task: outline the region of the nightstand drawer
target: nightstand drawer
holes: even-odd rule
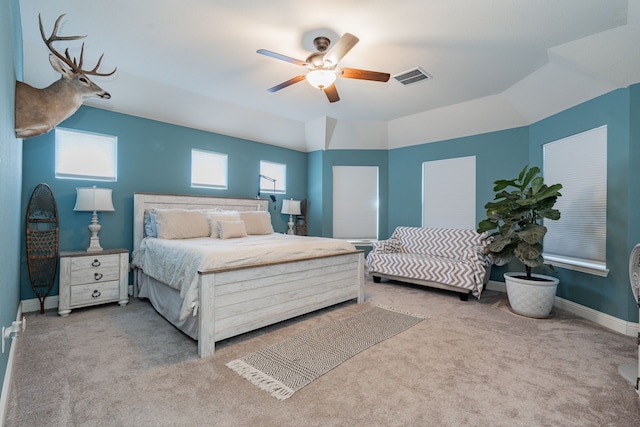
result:
[[[77,257],[71,259],[71,285],[85,284],[112,281],[119,279],[119,255],[112,255],[89,257]]]
[[[95,284],[87,284],[71,286],[71,307],[98,304],[105,302],[117,301],[119,298],[119,280],[114,280],[116,281],[103,282]]]

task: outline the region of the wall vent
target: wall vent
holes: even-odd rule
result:
[[[393,76],[399,82],[406,86],[417,83],[423,81],[430,80],[432,77],[419,67],[417,67]]]

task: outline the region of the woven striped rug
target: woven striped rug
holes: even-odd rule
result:
[[[425,316],[400,311],[389,307],[377,306],[350,317],[333,322],[284,341],[226,364],[231,369],[258,387],[280,400],[287,399],[299,390],[324,374],[360,352],[393,336],[398,334],[424,320]]]

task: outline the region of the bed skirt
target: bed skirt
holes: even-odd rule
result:
[[[136,269],[134,274],[136,274],[137,294],[138,298],[145,298],[149,300],[156,311],[176,327],[196,341],[198,337],[198,320],[197,316],[191,315],[183,320],[179,320],[180,309],[182,300],[179,291],[145,274],[141,270]]]

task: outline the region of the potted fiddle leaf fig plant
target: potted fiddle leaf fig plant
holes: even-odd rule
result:
[[[548,230],[542,223],[543,219],[558,220],[561,214],[554,206],[560,194],[561,184],[546,185],[538,167],[526,165],[515,179],[495,181],[493,190],[496,194],[494,200],[485,205],[487,217],[478,224],[477,233],[488,233],[489,242],[486,249],[494,264],[500,266],[506,264],[516,257],[525,266],[525,272],[508,272],[504,274],[508,299],[512,310],[519,314],[531,317],[541,318],[548,317],[552,309],[559,280],[555,277],[532,273],[532,269],[544,265],[543,252],[543,239]]]

